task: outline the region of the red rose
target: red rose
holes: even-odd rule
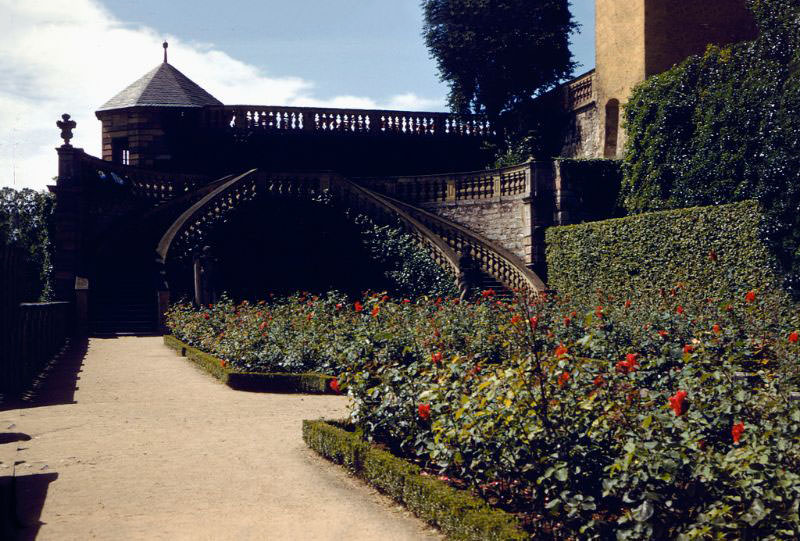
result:
[[[660,337],[665,338],[670,334],[665,330],[660,330],[658,331],[657,331]]]
[[[714,324],[712,327],[712,331],[716,334],[720,334],[721,330],[721,328],[718,324]]]
[[[443,358],[443,356],[441,352],[436,352],[431,355],[432,362],[437,363],[441,362]]]
[[[336,393],[340,393],[340,387],[337,379],[335,378],[331,380],[330,379],[329,385],[330,389]]]
[[[267,326],[267,322],[265,321],[259,325],[259,329],[262,330],[264,330]]]
[[[361,312],[363,309],[363,305],[358,301],[356,301],[354,305],[354,308],[356,312]]]
[[[733,425],[731,431],[732,436],[734,444],[738,445],[741,437],[745,430],[745,426],[743,422],[740,422]]]
[[[751,289],[745,296],[745,300],[747,303],[751,303],[755,301],[756,295],[755,291]]]
[[[388,295],[384,295],[381,299],[382,302],[385,302],[389,300],[389,296]]]
[[[684,346],[683,351],[685,354],[689,354],[693,352],[694,348],[694,346],[688,344]]]
[[[567,354],[568,350],[563,344],[558,346],[555,350],[555,355],[556,357],[560,357]]]
[[[482,296],[485,298],[495,296],[496,293],[495,292],[493,289],[489,289],[482,292]]]
[[[411,302],[410,299],[403,299],[402,303],[405,304],[409,304]]]
[[[678,390],[673,396],[669,397],[669,401],[671,409],[673,410],[676,416],[681,416],[685,411],[684,404],[685,406],[685,400],[687,396],[687,391]]]
[[[204,313],[203,315],[204,319],[208,320],[210,319],[210,315],[208,313]]]
[[[565,371],[559,376],[558,380],[558,384],[562,387],[567,384],[570,378],[570,376],[569,372]]]
[[[372,317],[377,317],[380,311],[380,306],[376,304],[373,308],[371,312]]]
[[[565,326],[569,326],[571,322],[571,319],[568,317],[564,317],[564,322]]]
[[[797,343],[798,341],[798,332],[794,331],[788,335],[788,340],[791,343]]]
[[[337,303],[335,306],[335,307],[337,311],[342,309],[343,308],[343,304],[341,303]]]
[[[529,321],[530,322],[530,326],[532,331],[535,331],[538,325],[538,317],[536,316],[532,316]]]
[[[710,250],[708,254],[708,257],[710,261],[717,261],[718,257],[716,252],[714,250]]]
[[[430,419],[430,411],[431,409],[430,404],[424,403],[418,405],[418,415],[422,420],[426,421]]]
[[[680,305],[679,305],[676,310],[676,311],[679,315],[683,315],[684,313],[684,308]]]
[[[626,308],[630,308],[632,303],[631,302],[630,300],[626,300],[624,304],[625,309]]]
[[[311,321],[313,319],[314,313],[312,312],[308,314],[307,315],[307,321]]]
[[[593,383],[594,385],[598,387],[603,386],[605,382],[604,378],[600,375],[599,375],[594,378]]]

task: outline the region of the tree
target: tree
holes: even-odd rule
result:
[[[568,0],[423,0],[424,22],[423,35],[433,58],[437,61],[441,79],[450,85],[449,102],[453,112],[484,114],[501,131],[510,129],[512,138],[522,135],[516,116],[530,110],[535,97],[553,88],[572,73],[575,66],[569,48],[569,35],[576,27],[570,12]]]

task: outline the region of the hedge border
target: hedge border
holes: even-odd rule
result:
[[[464,490],[456,489],[437,479],[421,475],[422,471],[420,467],[393,455],[364,440],[357,434],[334,425],[334,421],[318,420],[304,420],[302,430],[304,440],[309,447],[332,462],[342,465],[380,491],[388,495],[414,513],[417,517],[438,528],[451,540],[522,540],[530,538],[522,529],[517,518],[507,512],[490,507],[485,501]]]
[[[229,387],[235,390],[253,392],[278,393],[331,394],[336,394],[329,386],[330,381],[336,378],[327,375],[312,373],[305,373],[299,374],[283,373],[240,372],[222,366],[222,360],[189,345],[171,335],[164,335],[164,344],[169,347]]]

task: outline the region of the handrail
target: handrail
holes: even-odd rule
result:
[[[203,220],[201,214],[210,202],[225,195],[242,180],[252,176],[258,170],[252,169],[226,182],[210,193],[205,196],[181,214],[181,216],[172,224],[159,241],[156,251],[162,262],[166,262],[170,250],[179,234],[186,236],[189,227],[194,225],[193,221]]]
[[[478,264],[483,271],[496,279],[511,290],[528,291],[532,293],[540,293],[546,291],[546,285],[519,257],[485,237],[468,229],[421,208],[387,197],[388,200],[403,209],[426,225],[437,235],[445,240],[457,252],[470,255]]]
[[[354,181],[386,195],[411,203],[437,203],[496,198],[530,194],[533,162],[529,161],[524,163],[506,167],[494,169],[441,174],[388,177],[373,177],[355,178]]]
[[[140,197],[162,201],[174,198],[183,193],[189,192],[211,179],[207,175],[197,174],[173,173],[146,169],[107,161],[90,155],[81,151],[78,155],[79,165],[82,169],[82,174],[90,170],[101,179],[112,183],[124,185],[127,183],[133,194]]]
[[[493,135],[493,129],[485,118],[474,115],[461,115],[452,113],[332,108],[298,107],[265,105],[242,105],[208,107],[205,111],[207,122],[211,127],[280,132],[307,132],[372,135],[435,136],[468,136],[487,137]]]

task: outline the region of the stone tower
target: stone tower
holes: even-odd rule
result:
[[[167,62],[167,44],[164,42],[164,61],[104,104],[95,114],[102,124],[103,159],[117,163],[148,168],[171,169],[185,165],[184,154],[191,154],[192,146],[202,120],[202,110],[208,106],[222,106],[222,103]]]
[[[596,0],[596,79],[597,105],[600,121],[603,155],[608,158],[618,157],[624,146],[625,135],[621,125],[621,110],[634,86],[649,76],[663,72],[691,55],[702,53],[709,44],[722,45],[754,38],[757,31],[751,14],[746,6],[746,0]]]

